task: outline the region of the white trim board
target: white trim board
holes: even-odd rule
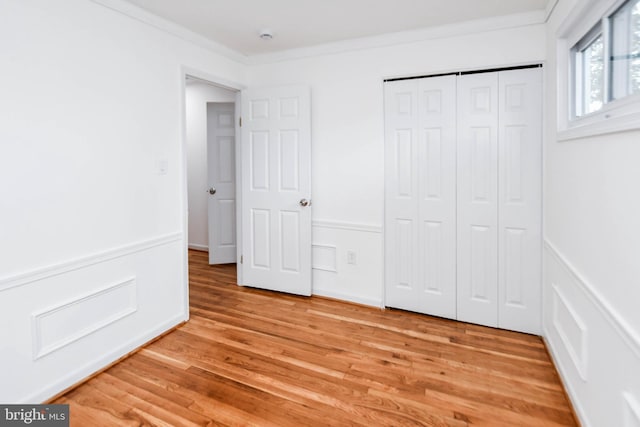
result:
[[[208,252],[209,249],[207,245],[193,244],[188,244],[188,248],[193,250],[205,252]]]
[[[382,233],[382,226],[378,225],[353,223],[337,221],[325,220],[312,220],[312,227],[317,227],[335,229],[353,231],[359,232]]]
[[[574,397],[578,395],[573,383],[568,380],[570,378],[567,374],[566,369],[562,363],[561,359],[558,355],[556,350],[547,337],[549,333],[543,324],[543,334],[542,338],[552,360],[553,364],[556,368],[561,379],[563,385],[567,393],[576,415],[579,419],[581,425],[585,427],[591,426],[584,417],[585,412],[579,400]]]
[[[0,291],[2,291],[59,275],[111,260],[147,250],[153,248],[176,242],[181,241],[183,236],[181,232],[176,232],[146,240],[132,243],[100,252],[59,263],[37,268],[30,271],[0,278]]]
[[[384,308],[381,300],[374,299],[335,291],[322,289],[318,289],[314,288],[312,292],[313,295],[323,297],[335,299],[340,301],[349,303],[349,302],[373,307],[380,308]]]

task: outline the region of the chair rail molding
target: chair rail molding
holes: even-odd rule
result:
[[[150,239],[132,243],[63,262],[42,267],[36,268],[30,271],[0,278],[0,292],[13,288],[74,271],[97,264],[137,253],[153,248],[173,243],[181,240],[183,236],[181,232],[174,232]]]

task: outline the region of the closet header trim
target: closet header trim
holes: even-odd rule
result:
[[[389,82],[407,80],[427,78],[446,76],[453,75],[464,75],[484,73],[515,70],[534,68],[542,68],[543,64],[539,63],[535,64],[508,67],[476,70],[464,71],[445,73],[425,75],[385,79],[384,82]]]

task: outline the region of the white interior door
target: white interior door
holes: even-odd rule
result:
[[[235,153],[235,107],[233,103],[208,103],[207,108],[207,162],[209,194],[208,203],[209,264],[236,263],[236,218]]]
[[[242,285],[304,295],[311,295],[311,152],[310,121],[310,93],[307,87],[294,86],[245,90],[242,94],[242,162]]]
[[[456,77],[452,75],[425,79],[391,82],[385,83],[386,181],[385,208],[386,271],[385,302],[388,306],[451,318],[456,318],[456,124]]]
[[[499,117],[499,270],[499,327],[537,334],[541,333],[541,232],[542,138],[541,134],[542,112],[542,68],[499,72],[499,97],[501,101]]]
[[[457,227],[458,231],[457,272],[457,316],[459,320],[491,326],[498,327],[498,146],[498,73],[484,73],[458,76],[458,182]]]

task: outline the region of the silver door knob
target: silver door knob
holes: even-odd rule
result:
[[[302,198],[299,202],[300,206],[305,207],[309,206],[311,204],[309,200]]]
[[[210,195],[214,195],[216,192],[217,191],[215,187],[211,187],[208,191]]]

